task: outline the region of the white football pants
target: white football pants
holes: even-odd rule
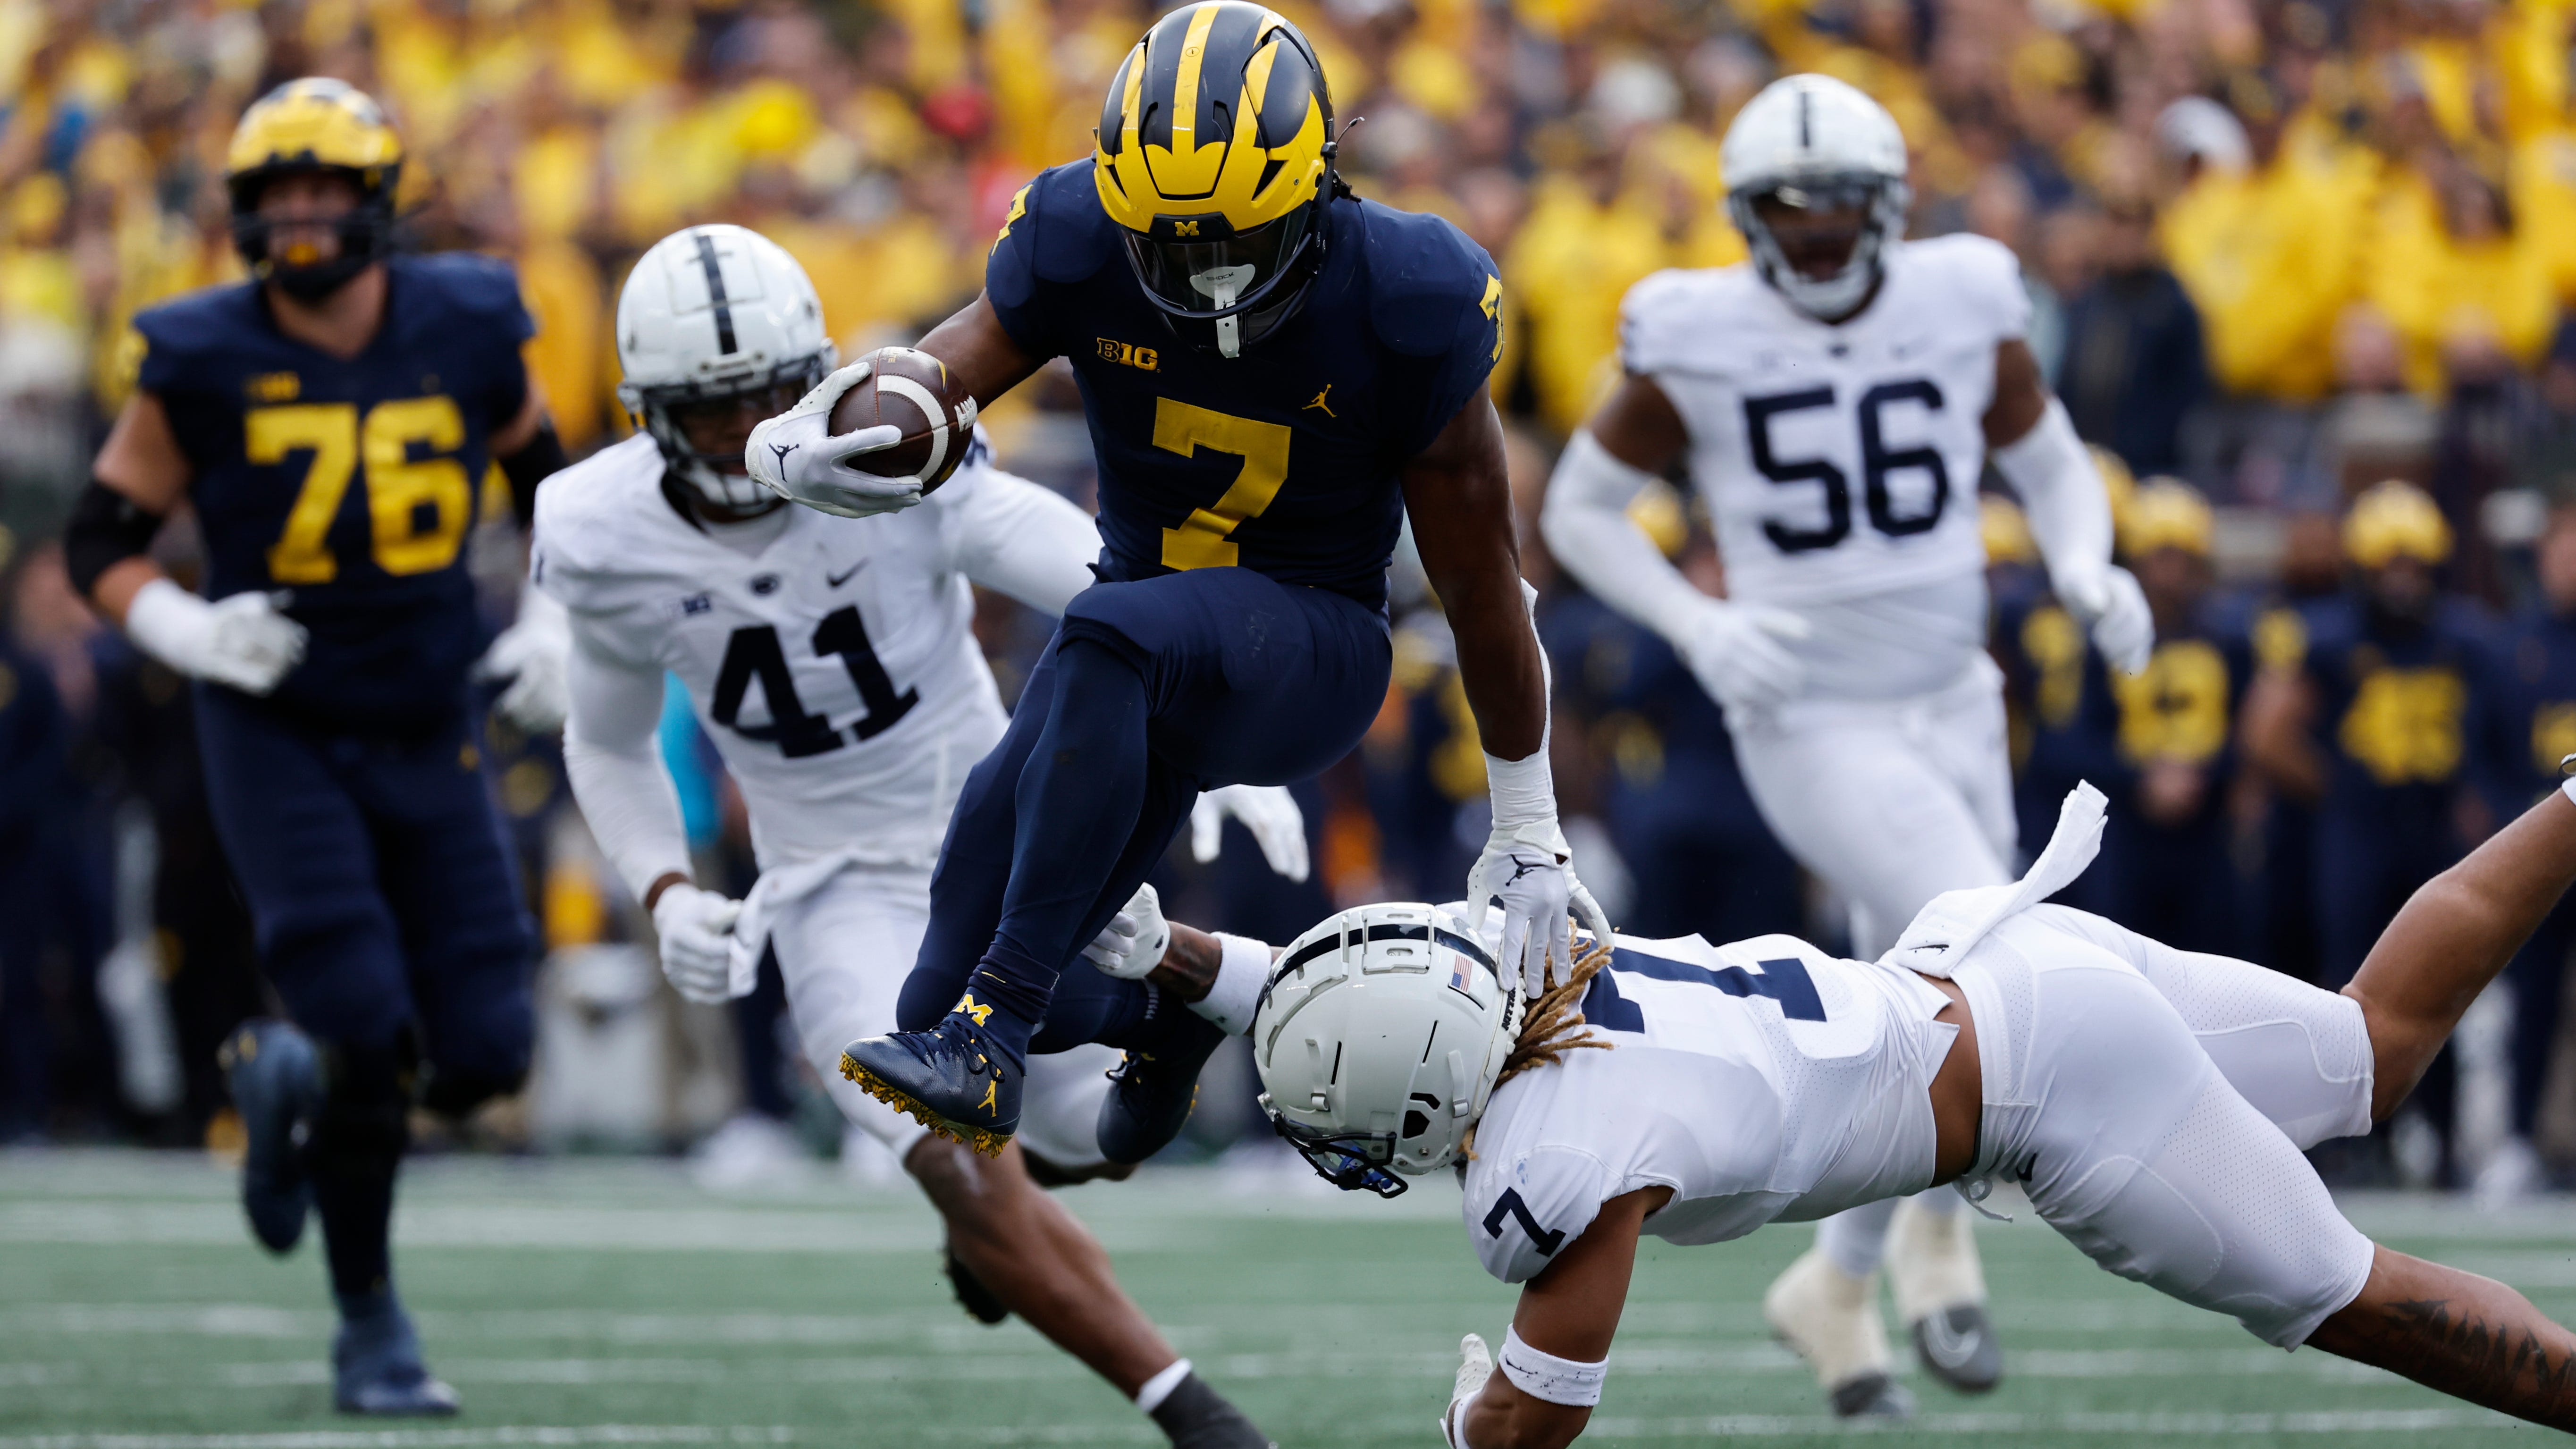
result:
[[[1852,956],[1875,960],[1924,906],[1943,891],[2009,883],[2017,838],[2000,670],[1980,651],[1955,683],[1934,693],[1887,700],[1803,699],[1733,724],[1731,732],[1751,795],[1769,827],[1797,860],[1851,902]],[[1819,1223],[1817,1244],[1842,1271],[1861,1278],[1878,1269],[1897,1203],[1890,1199],[1850,1210]],[[1964,1208],[1956,1193],[1941,1187],[1917,1196],[1923,1209],[1944,1214]]]
[[[1977,1023],[1984,1101],[1975,1177],[2021,1179],[2037,1213],[2102,1267],[2194,1305],[2230,1315],[2267,1343],[2293,1348],[2364,1288],[2375,1249],[2340,1213],[2301,1151],[2319,1141],[2369,1131],[2374,1058],[2359,1003],[2240,960],[2178,951],[2089,913],[2043,904],[2001,923],[1953,971]]]
[[[854,1038],[895,1031],[897,1001],[927,928],[930,870],[853,865],[844,867],[811,891],[769,912],[769,945],[776,951],[795,1028],[805,1056],[848,1121],[875,1137],[901,1161],[928,1129],[845,1080],[838,1069],[843,1047]],[[1025,1151],[1060,1167],[1077,1170],[1101,1164],[1095,1119],[1109,1087],[1106,1075],[1123,1054],[1094,1043],[1063,1053],[1030,1056],[1018,1139]]]

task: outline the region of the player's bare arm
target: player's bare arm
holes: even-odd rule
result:
[[[1034,373],[1047,359],[1030,356],[1007,333],[985,294],[980,291],[975,299],[921,339],[917,349],[939,358],[980,406],[991,402]]]
[[[1981,420],[1989,448],[1999,450],[2025,439],[2041,422],[2051,397],[2034,354],[2025,340],[2011,339],[2001,342],[1996,349],[1994,396]]]
[[[1406,505],[1425,570],[1457,637],[1459,673],[1487,751],[1500,759],[1520,760],[1539,750],[1547,723],[1547,698],[1539,645],[1522,598],[1519,559],[1501,425],[1486,391],[1481,388],[1401,476]]]
[[[1643,1221],[1672,1198],[1672,1188],[1655,1185],[1607,1200],[1582,1235],[1562,1249],[1553,1263],[1524,1287],[1511,1327],[1516,1343],[1506,1342],[1502,1371],[1490,1375],[1476,1398],[1453,1405],[1444,1426],[1453,1445],[1472,1445],[1476,1449],[1559,1449],[1578,1438],[1593,1412],[1590,1403],[1551,1402],[1522,1388],[1516,1378],[1542,1383],[1549,1358],[1585,1366],[1605,1366],[1626,1298]],[[1561,1397],[1582,1399],[1587,1395],[1574,1391]],[[1588,1396],[1597,1401],[1597,1377]]]
[[[1660,475],[1681,460],[1689,441],[1686,425],[1662,388],[1649,377],[1629,373],[1585,426],[1602,448],[1623,464],[1646,473]]]

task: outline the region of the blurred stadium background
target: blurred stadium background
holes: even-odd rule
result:
[[[1974,229],[2021,254],[2042,364],[2110,466],[2127,548],[2180,644],[2140,683],[2115,685],[2050,601],[2010,504],[1987,498],[1989,548],[2030,841],[2072,778],[2095,778],[2131,819],[2080,901],[2152,932],[2328,981],[2351,969],[2320,920],[2371,920],[2537,790],[2576,729],[2576,590],[2576,32],[2576,5],[2532,0],[1325,0],[1280,5],[1317,40],[1350,133],[1343,166],[1362,194],[1453,218],[1502,262],[1509,311],[1497,384],[1559,692],[1556,773],[1585,875],[1623,926],[1648,934],[1839,933],[1840,909],[1769,838],[1744,791],[1717,711],[1666,648],[1556,579],[1531,524],[1554,452],[1613,376],[1617,302],[1647,272],[1743,256],[1719,209],[1717,139],[1736,107],[1779,72],[1832,72],[1888,104],[1914,149],[1915,236]],[[971,296],[1011,193],[1040,167],[1085,154],[1108,74],[1156,11],[1131,0],[0,0],[0,1144],[0,1283],[0,1424],[0,1431],[143,1425],[110,1386],[129,1344],[70,1324],[98,1304],[302,1307],[218,1219],[209,1167],[238,1144],[212,1056],[223,1031],[264,1006],[245,921],[205,814],[184,693],[72,596],[53,539],[136,364],[129,317],[157,299],[236,275],[220,178],[222,144],[247,101],[293,75],[338,75],[383,98],[411,148],[404,190],[413,244],[510,256],[541,326],[532,360],[575,454],[623,434],[608,318],[624,268],[677,224],[724,219],[766,231],[812,272],[844,354],[911,338]],[[492,725],[490,747],[546,941],[537,1078],[431,1152],[658,1155],[683,1165],[440,1171],[458,1213],[643,1197],[684,1224],[706,1189],[859,1199],[899,1237],[928,1221],[783,1052],[777,982],[725,1011],[679,1003],[573,811],[554,744]],[[1454,894],[1485,828],[1480,756],[1436,607],[1399,560],[1397,681],[1363,749],[1302,792],[1319,869],[1304,887],[1269,877],[1241,828],[1212,868],[1176,853],[1163,882],[1174,917],[1283,941],[1341,903]],[[2463,1031],[2457,1069],[2396,1134],[2325,1164],[2341,1184],[2454,1195],[2372,1200],[2421,1235],[2497,1233],[2525,1288],[2573,1285],[2564,1251],[2510,1204],[2576,1175],[2576,1059],[2559,1049],[2568,932],[2555,927]],[[2448,523],[2436,579],[2472,646],[2376,687],[2368,646],[2318,658],[2303,622],[2374,579],[2347,555],[2351,500],[2387,478],[2421,487]],[[1258,1305],[1220,1302],[1268,1237],[1210,1181],[1275,1182],[1242,1060],[1223,1056],[1175,1161],[1226,1164],[1193,1187],[1237,1258],[1166,1249],[1138,1273],[1150,1311],[1229,1315],[1225,1347],[1255,1352]],[[2036,1238],[2006,1234],[2003,1323],[2018,1347],[2081,1332],[2078,1309],[2010,1303],[2015,1275],[2116,1327],[2200,1331]],[[1086,501],[1094,482],[1077,399],[1059,368],[988,415],[1003,464]],[[752,870],[741,811],[683,706],[662,736],[704,869],[740,890]],[[1769,1234],[1734,1267],[1657,1257],[1671,1335],[1753,1334],[1751,1289],[1785,1253]],[[2201,1407],[2252,1412],[2283,1384],[2320,1413],[2354,1399],[2331,1373],[2231,1379],[2239,1341],[2136,1371]],[[1438,1231],[1367,1230],[1369,1273],[1441,1253],[1446,1312],[1419,1353],[1497,1308]],[[601,1302],[681,1312],[681,1295],[631,1281],[675,1262],[600,1251],[546,1271]],[[502,1293],[506,1251],[422,1286],[427,1315],[541,1311]],[[1724,572],[1692,503],[1666,490],[1637,513],[1706,589]],[[988,597],[978,626],[1008,695],[1045,638],[1045,622]],[[1301,1229],[1263,1264],[1300,1334],[1343,1332],[1288,1250],[1329,1236]],[[476,543],[495,627],[514,610],[517,550],[504,507]],[[1081,1210],[1140,1253],[1175,1212],[1091,1188]],[[929,1292],[927,1252],[902,1258],[923,1343],[979,1345]],[[318,1390],[263,1382],[206,1423],[319,1413]],[[176,1329],[148,1341],[189,1400],[202,1354]],[[2095,1402],[2061,1383],[2010,1414],[2077,1413]],[[823,1290],[741,1312],[859,1313]],[[1764,1369],[1778,1413],[1809,1413],[1782,1358]],[[1415,1397],[1367,1390],[1354,1413],[1405,1423]],[[2330,1430],[2246,1421],[2225,1431],[2305,1443]],[[181,1148],[162,1158],[63,1155],[43,1145]],[[1739,1366],[1731,1348],[1683,1361],[1694,1383]],[[2104,1435],[2198,1432],[2103,1420]],[[2471,1429],[2423,1419],[2416,1443]]]

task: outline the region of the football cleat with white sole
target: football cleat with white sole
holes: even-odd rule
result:
[[[1999,1338],[1985,1306],[1987,1294],[1968,1212],[1957,1210],[1936,1213],[1910,1198],[1898,1205],[1888,1230],[1886,1268],[1900,1321],[1908,1325],[1920,1362],[1931,1375],[1955,1391],[1973,1394],[1993,1390],[2002,1378],[2003,1360]]]
[[[300,1132],[319,1095],[319,1063],[312,1042],[289,1023],[271,1018],[244,1023],[224,1042],[218,1057],[245,1131],[242,1202],[256,1239],[271,1253],[283,1255],[297,1247],[312,1206],[312,1189],[303,1167]]]
[[[1877,1274],[1858,1279],[1842,1271],[1819,1249],[1809,1249],[1769,1287],[1763,1302],[1764,1319],[1773,1334],[1807,1361],[1840,1417],[1904,1418],[1913,1412],[1912,1395],[1892,1379],[1892,1357],[1877,1306]]]
[[[334,1404],[340,1413],[373,1417],[413,1417],[454,1415],[460,1404],[454,1389],[430,1374],[423,1361],[414,1326],[397,1302],[387,1294],[357,1313],[345,1313],[333,1344]]]
[[[935,1134],[962,1143],[985,1157],[998,1157],[1018,1129],[1025,1072],[987,1035],[972,1013],[990,1011],[968,996],[932,1029],[856,1039],[846,1046],[839,1066],[843,1076],[869,1094],[917,1120]]]

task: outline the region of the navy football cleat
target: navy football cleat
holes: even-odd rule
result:
[[[287,1254],[298,1244],[312,1205],[312,1192],[301,1161],[300,1131],[320,1092],[318,1060],[310,1040],[288,1022],[263,1018],[243,1024],[226,1042],[218,1055],[247,1138],[241,1191],[244,1208],[257,1240],[272,1253]]]
[[[988,1157],[997,1157],[1016,1131],[1020,1113],[1024,1072],[984,1031],[978,1018],[992,1009],[976,1003],[971,993],[933,1029],[857,1039],[846,1045],[840,1066],[844,1077],[878,1099],[914,1118],[934,1133],[959,1142]]]
[[[411,1320],[388,1292],[380,1301],[355,1314],[345,1313],[333,1345],[334,1404],[341,1413],[387,1417],[445,1416],[456,1413],[460,1404],[453,1389],[427,1372]]]
[[[1151,1049],[1130,1048],[1120,1066],[1111,1073],[1112,1087],[1099,1109],[1096,1126],[1097,1143],[1108,1161],[1118,1164],[1141,1164],[1176,1138],[1195,1105],[1200,1069],[1226,1036],[1221,1028],[1188,1010],[1174,1010],[1161,1022]]]

